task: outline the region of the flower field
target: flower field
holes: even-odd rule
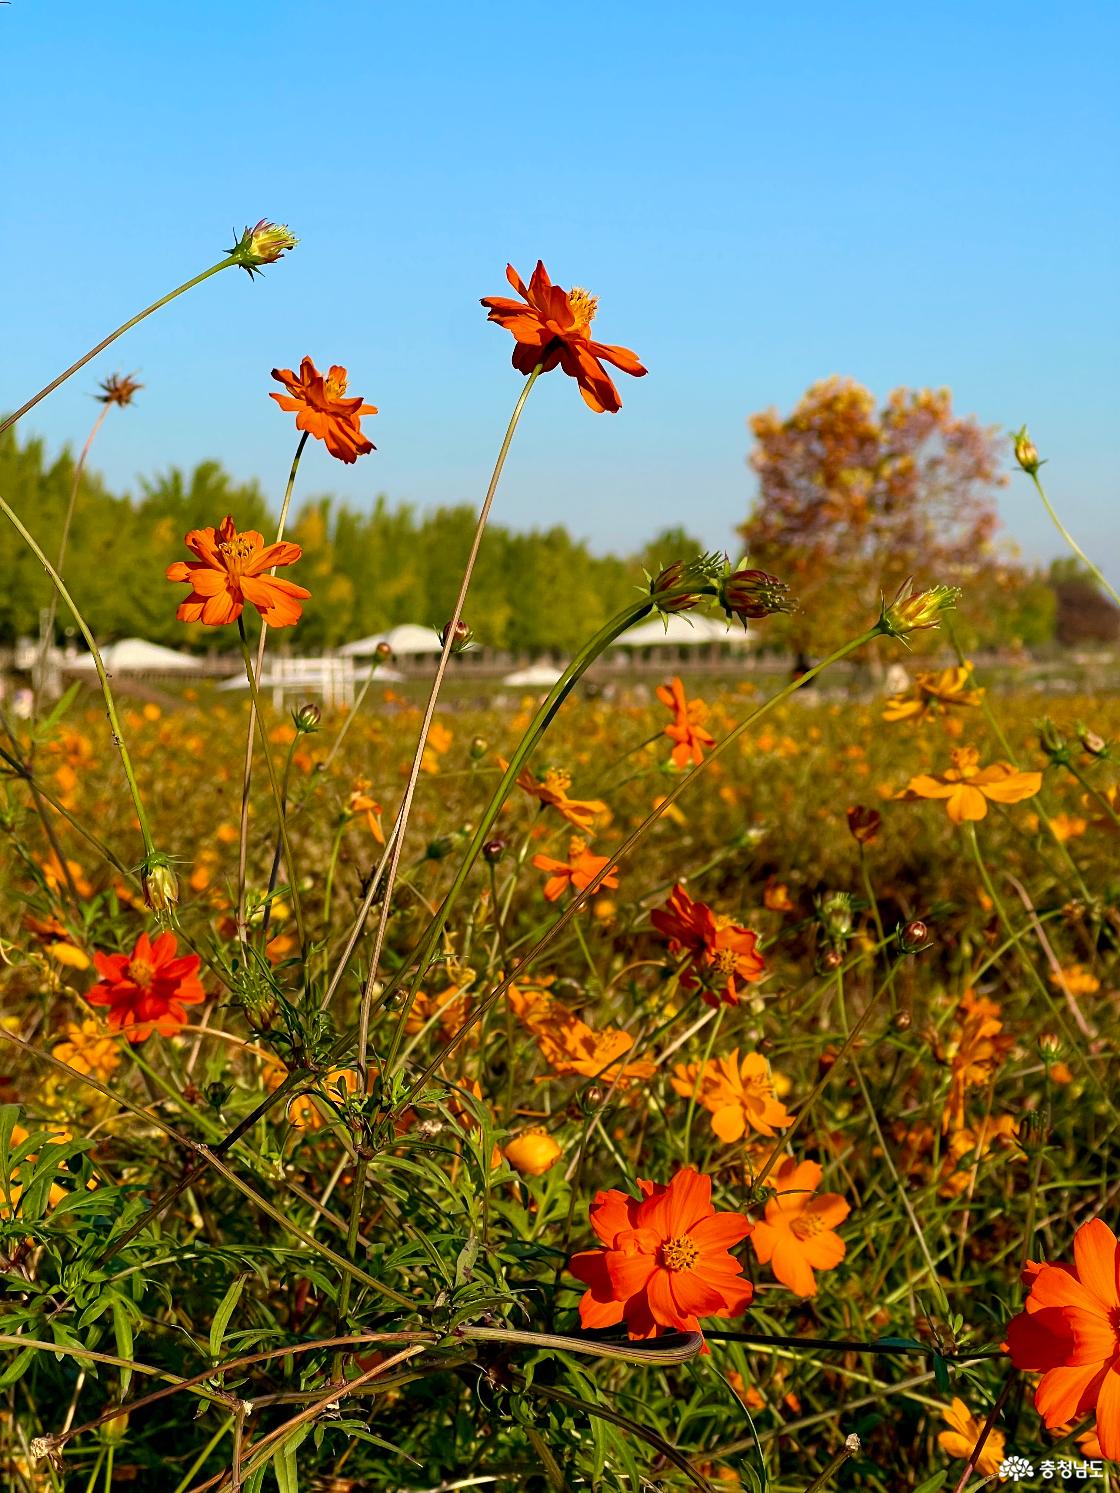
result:
[[[298,442],[275,539],[218,512],[152,558],[184,630],[214,629],[240,650],[251,697],[239,705],[206,686],[145,703],[109,678],[1,718],[0,1045],[0,1468],[12,1489],[295,1490],[722,1488],[952,1493],[1031,1476],[1115,1485],[1120,1451],[1120,1254],[1115,1223],[1120,896],[1119,698],[1033,695],[954,651],[955,589],[932,575],[907,582],[826,658],[774,686],[744,676],[718,686],[668,672],[656,691],[623,682],[608,701],[579,682],[604,647],[641,619],[707,612],[764,631],[798,605],[780,577],[719,554],[668,556],[544,694],[485,711],[440,694],[445,673],[470,642],[469,576],[521,411],[538,377],[572,378],[580,418],[621,410],[612,370],[641,378],[637,354],[593,338],[596,297],[554,284],[542,265],[481,304],[512,342],[517,398],[429,688],[385,683],[386,648],[352,711],[274,710],[257,690],[276,628],[293,638],[315,597],[283,525],[308,441],[346,464],[371,456],[374,407],[349,394],[345,367],[273,369]],[[830,688],[833,662],[897,663],[911,644],[941,648],[900,695]],[[95,657],[97,644],[64,580],[67,533],[46,536],[0,497],[4,516],[44,566]],[[272,265],[296,245],[287,229],[262,221],[211,271]],[[1014,452],[1035,482],[1040,459],[1023,430]],[[103,384],[103,412],[136,392],[118,378]]]

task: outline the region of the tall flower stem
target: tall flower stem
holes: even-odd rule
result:
[[[55,378],[12,414],[0,422],[0,434],[11,427],[42,400],[119,338],[143,320],[189,290],[225,269],[238,266],[239,260],[228,256],[179,286],[135,315],[107,336],[73,364]]]
[[[238,935],[242,942],[246,941],[245,908],[249,803],[252,769],[254,729],[257,718],[257,700],[254,692],[248,723],[242,791],[239,843],[238,872],[238,913],[237,917]],[[278,524],[275,543],[282,541],[300,460],[309,437],[305,431],[299,439],[291,466]],[[262,672],[268,626],[262,617],[260,634],[258,643],[254,677],[259,680]],[[276,575],[275,565],[269,574]]]
[[[358,1070],[364,1082],[371,1007],[395,880],[403,846],[404,835],[439,694],[450,657],[487,521],[511,444],[528,397],[541,371],[539,363],[528,377],[511,415],[479,514],[455,604],[445,628],[443,646],[420,729],[419,736],[405,791],[386,849],[389,853],[382,907],[367,977],[362,991],[357,1048]],[[356,920],[356,930],[360,932],[376,894],[377,884],[375,880],[370,886]],[[352,940],[347,947],[346,960],[353,945]]]
[[[91,428],[74,469],[69,498],[60,538],[56,567],[62,575],[68,544],[68,540],[79,489],[85,466],[91,447],[108,413],[109,403],[105,401]],[[38,658],[33,678],[34,694],[32,716],[37,716],[39,700],[42,694],[57,611],[58,592],[52,591]]]
[[[0,496],[0,509],[44,567],[58,594],[70,610],[94,660],[114,741],[119,753],[143,840],[146,856],[155,853],[155,846],[130,757],[124,738],[115,702],[101,655],[94,637],[61,577],[40,546],[4,498]]]
[[[302,911],[296,879],[295,864],[291,849],[284,809],[284,800],[277,777],[260,708],[257,682],[245,629],[243,617],[239,616],[237,621],[243,659],[255,714],[255,719],[272,790],[287,869],[292,905],[302,952],[306,952],[306,938]]]
[[[1041,482],[1037,469],[1029,473],[1044,507],[1055,526],[1068,546],[1079,558],[1097,582],[1117,606],[1120,606],[1120,595],[1107,581],[1099,569],[1088,557],[1064,525],[1050,501]]]

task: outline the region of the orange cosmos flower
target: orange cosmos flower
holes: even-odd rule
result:
[[[706,704],[700,699],[686,700],[682,680],[675,676],[669,684],[657,687],[657,695],[660,701],[673,712],[674,720],[664,727],[663,733],[676,742],[671,757],[674,766],[683,770],[689,763],[698,767],[703,762],[703,749],[714,747],[715,740],[703,725],[709,712]]]
[[[63,1034],[64,1039],[52,1049],[52,1056],[81,1074],[91,1074],[104,1082],[108,1080],[120,1062],[120,1044],[107,1034],[96,1020],[86,1019],[79,1023],[69,1023]]]
[[[536,1038],[543,1058],[557,1076],[580,1076],[612,1084],[621,1090],[628,1088],[632,1081],[649,1079],[655,1071],[654,1061],[640,1059],[625,1062],[625,1056],[633,1046],[634,1038],[626,1031],[610,1027],[597,1031],[579,1018],[569,1008],[542,989],[512,985],[506,994],[509,1004],[522,1023]]]
[[[363,416],[377,414],[377,408],[363,403],[360,397],[346,398],[347,369],[333,364],[324,379],[309,357],[303,357],[298,377],[291,369],[273,369],[270,375],[287,389],[287,394],[269,393],[282,409],[297,414],[296,427],[323,441],[331,455],[348,464],[353,464],[358,457],[377,449],[361,432],[360,421]]]
[[[1011,1361],[1018,1369],[1043,1373],[1033,1400],[1048,1429],[1077,1420],[1096,1410],[1099,1445],[1104,1459],[1120,1459],[1120,1244],[1112,1230],[1099,1217],[1082,1224],[1073,1237],[1074,1264],[1027,1263],[1022,1280],[1030,1287],[1024,1310],[1009,1322],[1006,1335]]]
[[[996,763],[984,768],[979,767],[979,754],[975,748],[965,747],[952,751],[953,766],[941,775],[922,774],[911,779],[907,787],[895,793],[893,798],[909,801],[920,799],[944,799],[950,819],[955,823],[982,820],[987,814],[987,802],[1016,803],[1040,792],[1042,773],[1020,771],[1005,763]]]
[[[677,1064],[671,1084],[679,1095],[695,1098],[698,1104],[712,1114],[711,1128],[718,1138],[726,1143],[738,1141],[750,1130],[769,1137],[774,1135],[774,1127],[783,1127],[792,1123],[793,1118],[775,1095],[775,1079],[765,1058],[759,1053],[747,1053],[740,1064],[737,1047],[730,1055],[706,1064]]]
[[[528,768],[523,769],[516,780],[520,788],[546,806],[555,807],[560,814],[582,832],[587,832],[598,814],[606,812],[607,805],[601,801],[583,801],[569,798],[567,792],[571,782],[570,774],[562,769],[550,767],[546,770],[542,779],[538,781]]]
[[[743,1214],[716,1211],[711,1205],[711,1178],[685,1167],[666,1185],[638,1179],[639,1199],[615,1189],[597,1192],[590,1210],[590,1224],[604,1247],[575,1254],[569,1264],[570,1272],[589,1287],[580,1301],[580,1320],[585,1329],[609,1327],[624,1322],[632,1339],[653,1338],[667,1331],[700,1331],[699,1317],[736,1317],[745,1311],[754,1295],[751,1282],[741,1279],[743,1266],[728,1251],[753,1231]]]
[[[204,990],[196,974],[202,960],[196,955],[178,956],[176,936],[169,932],[162,933],[152,942],[146,932],[142,932],[131,955],[94,953],[94,963],[102,978],[85,996],[90,1005],[108,1007],[107,1024],[111,1030],[123,1032],[131,1043],[141,1042],[153,1032],[166,1036],[174,1034],[187,1020],[185,1006],[199,1004],[204,1000]]]
[[[598,298],[578,286],[567,292],[553,284],[539,259],[527,289],[512,265],[507,265],[506,277],[522,300],[499,297],[482,298],[481,304],[489,309],[488,320],[506,328],[514,336],[513,366],[527,376],[540,364],[544,373],[559,367],[577,380],[584,402],[595,412],[617,412],[622,406],[616,387],[603,366],[604,360],[632,376],[643,376],[647,371],[629,349],[592,341],[589,328],[598,308]]]
[[[251,602],[269,626],[276,628],[294,625],[301,617],[301,601],[310,598],[310,592],[290,581],[266,574],[272,567],[289,565],[302,557],[300,546],[287,541],[266,545],[259,531],[237,531],[232,516],[227,515],[216,531],[213,527],[188,532],[184,541],[199,559],[191,562],[175,561],[166,571],[167,580],[190,583],[193,591],[177,610],[177,620],[213,626],[227,625],[240,617],[246,601]]]
[[[73,940],[69,931],[60,920],[52,916],[41,920],[28,912],[23,919],[23,926],[38,939],[48,953],[61,964],[80,970],[88,968],[90,961],[87,955]]]
[[[382,846],[386,843],[381,823],[382,807],[368,792],[371,786],[370,779],[360,777],[355,779],[346,803],[345,812],[352,816],[364,815],[368,827],[375,841]]]
[[[765,972],[765,961],[756,953],[757,935],[728,917],[715,915],[707,905],[692,900],[681,885],[677,883],[664,907],[651,912],[652,925],[669,940],[670,952],[675,955],[686,953],[691,957],[680,978],[684,989],[701,989],[702,998],[708,1005],[737,1005],[739,1000],[737,981],[756,983]]]
[[[966,989],[956,1014],[957,1018],[944,1045],[935,1044],[934,1051],[938,1061],[950,1066],[950,1084],[940,1125],[943,1132],[961,1128],[965,1122],[965,1097],[967,1089],[991,1083],[1013,1044],[1013,1038],[1003,1032],[1000,1007]]]
[[[814,1161],[796,1162],[794,1158],[786,1158],[776,1170],[773,1181],[778,1195],[769,1199],[765,1207],[765,1221],[755,1224],[750,1238],[759,1262],[769,1263],[777,1279],[800,1297],[812,1297],[818,1292],[814,1271],[834,1269],[845,1257],[846,1245],[833,1230],[849,1215],[849,1206],[839,1194],[829,1193],[814,1196],[823,1176],[822,1168]]]
[[[917,673],[910,691],[889,697],[881,719],[890,722],[936,714],[950,707],[977,707],[984,697],[984,688],[972,687],[971,669],[967,666],[953,666],[939,673],[921,672]]]
[[[570,840],[568,861],[562,861],[540,854],[533,857],[532,864],[537,868],[551,873],[544,887],[544,894],[547,900],[556,901],[569,887],[578,892],[584,891],[602,868],[608,864],[609,857],[594,855],[587,850],[587,840],[574,835]],[[599,884],[601,888],[617,888],[619,884],[617,875],[612,872],[605,876]]]
[[[966,1459],[970,1457],[985,1425],[985,1419],[971,1415],[964,1401],[954,1397],[949,1407],[941,1409],[941,1414],[949,1429],[938,1434],[938,1444],[950,1457]],[[998,1474],[1005,1450],[1005,1434],[994,1427],[988,1433],[976,1465],[976,1471],[984,1478]]]

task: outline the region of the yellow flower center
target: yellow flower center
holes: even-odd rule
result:
[[[661,1247],[661,1256],[664,1267],[673,1271],[691,1270],[699,1255],[699,1249],[690,1236],[684,1235],[664,1242]]]
[[[130,980],[142,989],[148,989],[155,978],[155,969],[151,962],[142,958],[135,958],[127,965],[127,973]]]
[[[803,1242],[824,1231],[826,1226],[822,1217],[818,1214],[805,1210],[790,1223],[790,1230],[796,1238]]]
[[[244,534],[235,534],[230,539],[221,541],[217,545],[218,551],[223,555],[228,573],[235,576],[240,574],[243,563],[256,551],[255,542]]]
[[[738,956],[733,949],[724,948],[715,951],[712,957],[712,966],[717,973],[726,976],[731,976],[736,972]]]
[[[557,768],[550,768],[544,774],[543,783],[550,790],[562,794],[566,792],[571,783],[571,774],[565,770]]]
[[[576,326],[585,333],[589,331],[590,325],[596,314],[598,305],[598,297],[592,294],[582,287],[574,286],[568,293],[569,308]]]
[[[337,376],[325,378],[324,383],[325,392],[333,398],[343,398],[346,394],[349,379],[344,371]]]

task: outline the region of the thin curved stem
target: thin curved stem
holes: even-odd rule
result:
[[[1097,582],[1117,606],[1120,606],[1120,595],[1107,581],[1099,569],[1089,558],[1062,522],[1047,495],[1036,470],[1029,473],[1039,496],[1050,518],[1070,549],[1076,554]]]
[[[219,262],[176,288],[131,318],[111,333],[73,364],[49,383],[12,414],[0,422],[0,434],[7,430],[43,399],[120,337],[147,317],[187,291],[224,269],[236,266],[238,261],[228,256]]]

